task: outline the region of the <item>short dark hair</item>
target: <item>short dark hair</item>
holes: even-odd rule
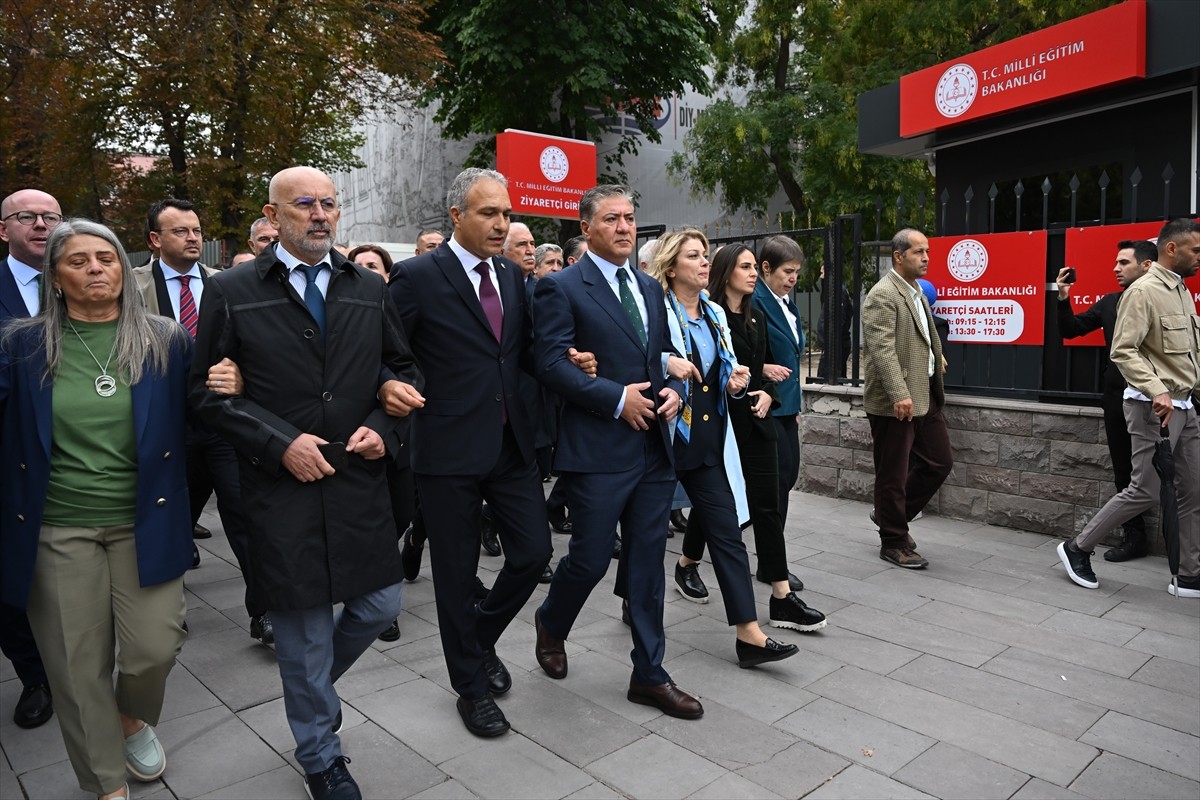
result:
[[[802,263],[804,258],[803,250],[799,244],[788,236],[780,235],[774,235],[767,238],[764,242],[757,259],[760,266],[765,262],[771,271],[784,264],[794,261]]]
[[[1177,218],[1166,223],[1159,232],[1157,239],[1159,246],[1168,242],[1183,243],[1184,238],[1193,233],[1200,232],[1200,225],[1188,218]]]
[[[389,252],[381,246],[373,244],[363,244],[354,248],[347,253],[347,259],[354,262],[358,254],[365,252],[370,252],[378,255],[381,259],[386,272],[390,274],[393,266],[393,260]]]
[[[633,195],[628,186],[613,184],[600,184],[586,191],[580,199],[579,209],[581,221],[590,221],[595,215],[597,207],[602,200],[613,197],[624,197],[633,203]]]
[[[186,199],[170,198],[154,202],[149,208],[147,214],[146,234],[148,241],[150,231],[159,232],[159,218],[164,209],[171,208],[185,212],[192,212],[196,210],[194,204]]]
[[[907,228],[899,230],[895,233],[891,241],[891,250],[893,254],[898,254],[903,256],[908,249],[912,246],[911,235],[915,233],[920,234],[923,232],[913,228]]]
[[[420,238],[429,234],[436,234],[444,238],[444,234],[438,229],[434,228],[427,228],[419,231],[416,238],[419,240]]]
[[[578,260],[580,256],[582,246],[586,245],[586,237],[580,235],[570,238],[563,246],[564,262],[570,259]]]
[[[1157,261],[1158,255],[1158,251],[1155,244],[1146,240],[1122,240],[1117,244],[1118,250],[1130,249],[1134,251],[1135,259],[1139,264],[1147,260],[1153,261]]]

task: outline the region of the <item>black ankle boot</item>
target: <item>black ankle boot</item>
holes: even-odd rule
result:
[[[1126,538],[1121,544],[1105,552],[1104,557],[1107,562],[1121,562],[1143,557],[1148,554],[1148,545],[1145,532],[1133,529],[1126,529]]]

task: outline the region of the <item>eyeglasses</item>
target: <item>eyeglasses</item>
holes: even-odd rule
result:
[[[178,227],[164,231],[158,228],[157,232],[162,233],[168,233],[177,238],[184,239],[190,234],[192,234],[197,238],[202,238],[202,228],[194,228]]]
[[[336,199],[329,197],[318,199],[310,197],[300,197],[295,200],[286,202],[276,202],[272,205],[289,205],[294,207],[303,212],[311,214],[318,206],[326,213],[333,213],[339,208]]]
[[[4,221],[15,218],[18,223],[25,226],[32,226],[39,216],[47,227],[52,228],[58,225],[63,219],[62,215],[52,212],[40,213],[28,211],[19,211],[11,214],[3,218]]]

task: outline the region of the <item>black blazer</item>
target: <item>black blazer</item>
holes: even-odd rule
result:
[[[26,318],[30,316],[6,257],[0,261],[0,322],[10,318]]]
[[[448,242],[436,249],[399,263],[388,286],[414,355],[425,377],[425,406],[413,414],[410,435],[412,470],[429,475],[481,475],[494,467],[502,445],[504,413],[526,464],[534,460],[534,422],[520,394],[520,372],[531,365],[531,335],[527,295],[519,266],[499,256],[492,258],[504,313],[501,340],[497,342],[472,283]]]
[[[738,363],[750,369],[750,380],[745,393],[739,398],[728,398],[728,406],[735,435],[740,447],[759,441],[776,442],[778,435],[778,428],[769,412],[765,418],[757,418],[752,411],[753,400],[748,393],[755,391],[764,391],[772,398],[771,409],[779,408],[780,402],[775,383],[763,377],[762,373],[767,351],[767,331],[765,318],[761,309],[753,306],[748,299],[744,306],[750,310],[752,325],[747,325],[743,316],[726,311],[734,352]]]

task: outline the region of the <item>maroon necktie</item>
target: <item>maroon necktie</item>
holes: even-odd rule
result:
[[[503,313],[501,302],[489,275],[489,263],[482,262],[475,268],[481,277],[479,291],[480,301],[493,333],[498,342],[501,340]]]
[[[194,297],[189,288],[190,276],[179,276],[180,288],[180,316],[179,321],[194,340],[197,333],[197,327],[198,315]]]

